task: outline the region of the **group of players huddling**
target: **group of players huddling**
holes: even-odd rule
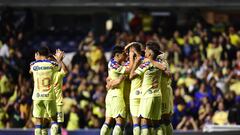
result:
[[[133,135],[172,135],[172,126],[170,120],[170,118],[173,112],[173,95],[171,85],[171,76],[166,58],[166,54],[160,51],[160,48],[157,42],[150,41],[146,43],[145,48],[141,43],[135,42],[129,43],[126,47],[116,46],[112,52],[112,57],[108,64],[107,93],[105,103],[106,101],[106,118],[100,132],[101,135],[108,135],[112,133],[114,135],[122,135],[126,121],[132,121],[133,127]],[[115,125],[112,132],[112,127],[115,122]]]
[[[115,46],[112,52],[112,57],[108,65],[108,70],[106,104],[106,118],[100,132],[101,135],[111,135],[111,131],[113,135],[123,135],[124,126],[127,121],[132,121],[133,127],[133,135],[172,135],[172,126],[170,120],[170,118],[173,112],[173,97],[171,85],[171,76],[166,58],[166,54],[160,51],[158,43],[154,42],[147,42],[145,48],[141,43],[133,42],[124,47],[120,46]],[[61,134],[61,123],[63,122],[62,101],[62,88],[63,78],[68,72],[67,68],[63,62],[64,52],[58,49],[54,55],[50,55],[49,51],[47,47],[41,47],[35,51],[35,61],[30,64],[30,72],[33,76],[34,81],[33,104],[33,116],[36,120],[35,125],[35,135],[48,135],[48,124],[51,120],[51,135],[56,135]],[[112,127],[115,122],[115,125],[112,132]]]

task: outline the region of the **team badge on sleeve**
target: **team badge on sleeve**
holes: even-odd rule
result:
[[[141,70],[142,69],[146,67],[150,64],[149,60],[148,62],[144,62],[144,63],[140,65]]]

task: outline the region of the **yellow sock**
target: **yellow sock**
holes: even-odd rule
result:
[[[151,133],[149,129],[148,125],[142,125],[141,128],[141,135],[151,135]]]
[[[35,125],[35,127],[34,131],[35,135],[42,135],[41,131],[41,127],[43,126],[40,125]]]
[[[42,128],[41,130],[41,134],[44,135],[48,135],[48,129],[46,128]]]
[[[122,125],[116,124],[113,130],[113,135],[122,135],[123,133],[121,126]]]
[[[106,123],[104,123],[101,129],[100,134],[101,135],[110,135],[111,131],[110,129],[111,129],[109,125]]]
[[[53,124],[52,122],[51,129],[51,135],[57,135],[58,133],[58,124],[54,122]]]
[[[140,126],[138,124],[134,124],[133,127],[133,135],[140,135]]]
[[[166,134],[164,135],[173,135],[173,128],[171,122],[169,125],[165,126],[165,130]]]

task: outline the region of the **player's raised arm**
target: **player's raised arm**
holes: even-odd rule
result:
[[[61,71],[62,71],[66,74],[68,74],[69,71],[67,67],[63,61],[63,60],[65,53],[63,51],[59,50],[58,51],[56,54],[57,56],[57,54],[61,55],[59,56],[63,58],[59,59],[61,60],[60,63],[61,67]]]
[[[62,67],[65,65],[62,61],[64,57],[64,52],[59,49],[57,49],[55,55],[52,56],[57,60],[58,67],[56,67],[60,70],[62,70],[63,68],[64,72],[67,71],[67,67],[65,66],[66,67]]]
[[[138,75],[135,71],[138,67],[140,63],[141,57],[136,57],[136,59],[134,61],[133,67],[130,73],[129,78],[131,80]]]
[[[125,72],[126,73],[130,73],[132,68],[133,68],[134,58],[133,60],[134,52],[130,50],[132,49],[130,49],[129,48],[134,44],[133,42],[131,43],[130,43],[126,46],[124,50],[127,51],[129,49],[129,59],[129,65]]]

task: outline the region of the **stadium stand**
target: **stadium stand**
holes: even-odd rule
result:
[[[206,124],[227,125],[231,124],[233,125],[240,124],[240,38],[237,27],[220,23],[215,25],[208,25],[204,22],[193,21],[192,27],[185,31],[176,29],[169,37],[161,33],[152,33],[144,30],[146,24],[142,23],[142,18],[135,18],[129,23],[131,30],[135,33],[116,31],[99,36],[95,36],[93,32],[89,31],[88,33],[76,30],[72,31],[68,29],[51,29],[45,33],[39,33],[34,31],[34,19],[30,12],[26,14],[25,19],[22,20],[14,17],[11,10],[7,10],[1,13],[0,36],[0,94],[1,98],[0,103],[0,128],[33,128],[34,126],[31,112],[32,106],[32,101],[31,97],[33,85],[31,76],[28,74],[29,68],[29,64],[33,59],[33,51],[36,46],[43,45],[48,45],[51,50],[59,48],[68,53],[75,52],[69,63],[70,73],[64,80],[63,92],[64,94],[64,105],[65,119],[63,127],[70,131],[86,128],[100,128],[104,120],[104,99],[106,94],[105,83],[107,75],[107,59],[105,55],[115,44],[124,44],[133,41],[138,41],[144,43],[148,40],[154,40],[160,43],[162,51],[168,52],[168,60],[173,74],[172,81],[172,85],[175,97],[174,102],[174,113],[172,119],[174,129],[182,131],[201,131]]]

